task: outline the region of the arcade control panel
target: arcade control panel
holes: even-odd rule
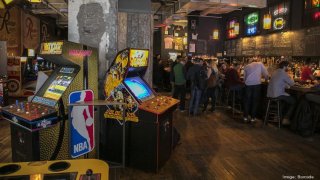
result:
[[[170,97],[164,96],[158,96],[142,103],[139,107],[139,109],[141,109],[155,114],[159,115],[163,113],[173,106],[177,105],[179,102],[179,100]]]
[[[95,159],[78,159],[76,160],[50,161],[29,162],[0,164],[0,179],[5,180],[17,179],[22,180],[69,180],[107,180],[109,177],[109,169],[108,164],[103,161]]]
[[[22,102],[16,101],[16,103],[2,108],[2,116],[6,119],[15,124],[31,131],[36,131],[53,125],[57,123],[58,122],[57,111],[53,108],[39,104],[30,102]]]

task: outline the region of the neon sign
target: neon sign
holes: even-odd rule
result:
[[[250,26],[247,30],[247,35],[253,35],[257,33],[257,27],[255,26],[251,27]]]
[[[245,16],[244,20],[246,27],[246,34],[249,35],[253,35],[257,34],[258,30],[259,26],[258,28],[259,22],[259,16],[258,12],[254,12],[254,13],[249,14],[246,16]]]
[[[320,7],[320,0],[312,0],[312,6],[315,7]]]
[[[313,17],[315,18],[313,19],[317,21],[320,20],[320,12],[316,12],[317,13],[314,13]]]
[[[237,37],[239,35],[240,27],[239,22],[236,20],[233,20],[229,21],[227,29],[228,29],[227,32],[228,37],[229,39]]]
[[[254,25],[258,23],[259,18],[259,14],[256,12],[254,13],[252,13],[248,15],[245,19],[246,24],[249,25]]]
[[[271,21],[271,15],[269,14],[265,14],[263,20],[263,29],[267,30],[270,29],[271,29],[272,25],[271,27],[272,22]]]
[[[92,50],[70,50],[69,53],[70,56],[81,56],[79,57],[91,56],[92,52]]]
[[[283,29],[285,24],[285,20],[281,17],[277,18],[274,20],[273,26],[275,30],[279,30]]]
[[[273,12],[274,16],[276,16],[286,14],[288,10],[288,8],[284,7],[278,7],[278,9],[274,10],[274,14]]]
[[[213,38],[214,40],[218,40],[219,38],[219,30],[215,29],[213,32]]]

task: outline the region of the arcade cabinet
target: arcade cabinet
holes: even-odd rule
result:
[[[108,106],[104,116],[106,119],[104,131],[101,131],[100,155],[105,159],[111,162],[122,162],[122,148],[125,148],[126,153],[125,157],[127,165],[133,167],[148,171],[157,172],[162,165],[169,159],[172,149],[172,130],[173,112],[176,108],[179,101],[170,97],[162,96],[157,95],[143,77],[148,66],[149,51],[142,49],[126,49],[118,53],[110,68],[107,73],[105,83],[105,90],[106,100],[116,102],[123,102],[127,104],[126,113],[126,125],[125,147],[122,147],[122,127],[125,123],[121,121],[122,117],[122,106]]]
[[[95,79],[98,78],[97,66],[98,64],[97,51],[94,49],[81,44],[74,43],[66,41],[53,42],[41,43],[40,56],[56,65],[54,70],[30,102],[22,102],[16,101],[16,103],[3,108],[3,117],[11,123],[11,133],[12,161],[17,162],[43,160],[66,159],[70,158],[69,154],[68,139],[68,123],[66,122],[68,110],[65,108],[68,101],[68,97],[71,92],[78,90],[83,90],[86,86],[97,94],[98,88]]]

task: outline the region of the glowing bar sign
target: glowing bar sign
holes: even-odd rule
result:
[[[39,54],[62,54],[62,52],[63,42],[61,41],[57,41],[59,42],[52,42],[42,43],[41,46],[41,53]]]
[[[240,27],[239,26],[239,22],[235,19],[230,21],[229,22],[227,26],[227,35],[228,39],[232,39],[237,37],[239,34]]]
[[[315,21],[319,21],[320,19],[320,12],[315,12],[313,16],[313,17]]]
[[[213,32],[213,38],[214,40],[218,40],[219,38],[219,30],[217,29],[216,28]]]
[[[285,24],[285,20],[281,17],[277,18],[274,20],[273,27],[275,30],[280,30],[284,28]]]
[[[257,34],[258,32],[259,19],[259,15],[258,12],[254,12],[252,13],[247,15],[244,19],[246,27],[246,35],[250,36],[253,35]]]
[[[320,6],[320,0],[312,0],[312,6],[315,7],[319,8]]]
[[[265,14],[263,20],[263,29],[268,30],[272,28],[271,15],[269,14]]]
[[[288,26],[287,23],[288,22],[289,22],[288,18],[291,18],[288,16],[289,10],[289,1],[284,1],[284,2],[277,5],[273,7],[272,11],[271,9],[272,18],[272,22],[273,30],[276,31],[282,30],[286,28]]]
[[[252,13],[248,15],[245,17],[245,21],[247,25],[256,25],[258,22],[259,18],[259,14],[257,12],[253,12],[255,13]]]

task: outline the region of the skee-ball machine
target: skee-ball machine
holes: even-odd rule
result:
[[[119,102],[126,103],[126,122],[125,153],[126,165],[148,171],[156,172],[169,159],[172,149],[172,128],[173,112],[179,101],[170,97],[162,96],[157,95],[143,78],[148,66],[149,51],[144,49],[136,49],[130,48],[119,52],[108,71],[106,76],[105,85],[105,93],[107,101]],[[113,162],[122,162],[122,132],[123,128],[122,113],[123,107],[119,106],[108,106],[105,115],[106,120],[105,125],[105,130],[101,131],[102,135],[100,139],[102,139],[100,153],[103,159]]]
[[[86,83],[89,88],[97,93],[98,89],[95,79],[98,77],[97,66],[98,62],[97,51],[93,48],[88,47],[84,45],[65,41],[52,42],[42,43],[40,53],[41,57],[55,64],[56,67],[30,102],[20,102],[16,101],[16,103],[3,108],[3,114],[4,118],[11,122],[11,134],[12,160],[16,162],[62,159],[69,159],[68,132],[67,114],[68,110],[64,108],[66,105],[70,92],[84,89]]]

